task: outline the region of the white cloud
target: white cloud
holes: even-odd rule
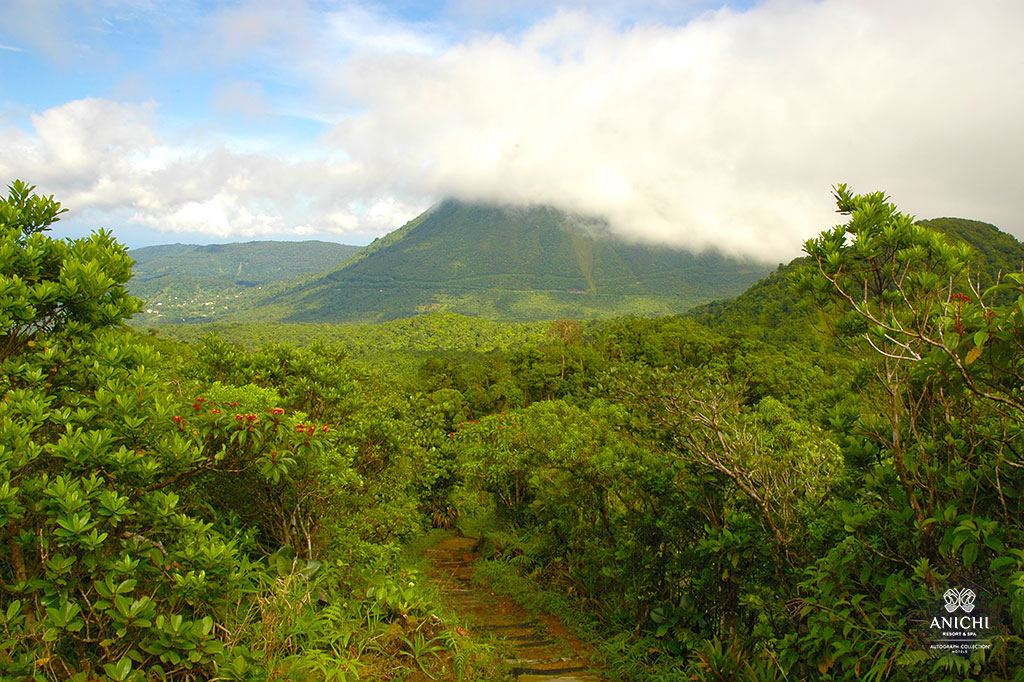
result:
[[[1024,57],[1024,4],[1018,2],[941,0],[776,0],[745,11],[704,11],[707,1],[645,0],[634,23],[607,0],[578,0],[583,11],[558,12],[524,32],[468,33],[456,45],[449,25],[403,22],[370,3],[344,4],[323,12],[299,0],[290,3],[248,2],[221,9],[168,42],[168,54],[189,43],[195,62],[212,61],[230,84],[211,99],[226,110],[281,111],[280,91],[288,92],[290,113],[317,110],[319,120],[340,121],[327,140],[292,150],[237,142],[245,133],[205,129],[199,135],[167,127],[158,104],[128,104],[95,98],[75,101],[33,115],[30,130],[0,130],[0,175],[32,181],[76,211],[105,212],[155,231],[204,232],[221,238],[282,236],[332,232],[349,241],[365,240],[397,226],[443,196],[521,204],[545,204],[606,218],[623,237],[696,249],[712,247],[777,261],[797,255],[803,240],[836,221],[828,186],[847,181],[858,191],[887,190],[902,208],[921,216],[956,215],[987,220],[1024,237],[1016,184],[1024,172],[1024,91],[1015,87]],[[466,0],[449,3],[448,20],[480,10],[480,26],[525,10],[517,3],[482,5]],[[37,18],[26,1],[11,16],[24,23]],[[236,73],[228,64],[259,65]]]
[[[990,220],[1015,231],[1022,228],[1015,185],[1022,173],[1024,93],[1013,85],[1024,58],[1024,6],[1019,3],[899,2],[828,0],[820,2],[772,2],[743,13],[726,10],[706,14],[682,27],[640,26],[620,31],[581,13],[562,13],[515,39],[487,36],[436,57],[397,55],[360,57],[347,70],[347,86],[366,105],[366,113],[339,126],[332,138],[365,166],[394,168],[395,182],[422,193],[517,203],[542,203],[603,216],[625,237],[700,249],[712,246],[747,255],[781,260],[796,255],[803,240],[834,221],[828,186],[846,180],[857,190],[886,189],[905,208],[923,215],[958,214]]]
[[[428,25],[412,25],[388,16],[372,6],[356,3],[346,3],[329,12],[323,19],[326,29],[323,39],[337,50],[348,52],[404,53],[425,55],[436,54],[444,48],[445,42],[436,32],[438,28]]]
[[[119,103],[100,99],[75,100],[32,117],[32,135],[14,128],[0,131],[0,177],[21,178],[37,185],[40,192],[54,195],[73,212],[66,220],[86,211],[90,218],[114,218],[115,222],[167,233],[204,233],[217,238],[260,238],[334,234],[364,242],[415,216],[426,203],[421,197],[413,203],[378,192],[356,164],[322,160],[289,160],[266,154],[230,152],[222,145],[192,145],[169,143],[154,132],[152,121],[156,105]],[[391,206],[391,211],[381,211],[377,206]]]

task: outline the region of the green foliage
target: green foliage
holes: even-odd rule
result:
[[[0,548],[0,675],[16,679],[229,680],[490,679],[494,657],[464,634],[403,544],[425,542],[429,525],[483,532],[494,557],[485,570],[494,582],[565,616],[600,646],[611,670],[628,679],[1010,680],[1024,667],[1024,539],[1019,522],[1024,485],[1019,443],[1024,434],[1024,281],[1016,242],[978,223],[953,219],[916,223],[877,193],[858,197],[839,185],[835,199],[848,220],[806,244],[807,254],[734,303],[702,314],[717,330],[680,317],[513,325],[438,312],[374,326],[227,325],[215,336],[168,328],[190,343],[132,333],[120,325],[139,305],[124,289],[131,259],[107,234],[61,242],[42,233],[61,214],[59,204],[16,182],[0,206]],[[984,597],[995,624],[992,648],[965,656],[928,650],[926,620],[950,585],[969,586]],[[589,292],[602,284],[603,245],[563,230],[543,211],[534,215],[564,276],[575,262]],[[430,215],[371,247],[342,272],[430,254],[446,231]],[[455,203],[438,209],[454,231],[471,229],[471,218]],[[500,258],[477,280],[501,283]],[[573,258],[557,256],[565,234]]]
[[[726,627],[768,634],[785,613],[766,608],[787,584],[765,570],[779,554],[796,553],[803,534],[797,519],[821,507],[839,454],[810,427],[799,423],[778,403],[767,398],[752,414],[743,414],[737,402],[706,407],[712,412],[691,415],[672,407],[684,403],[682,388],[664,383],[670,375],[633,373],[616,378],[625,406],[594,402],[587,410],[548,400],[518,412],[490,417],[464,427],[455,436],[468,485],[491,495],[500,517],[530,539],[510,537],[500,542],[507,557],[521,556],[517,567],[568,585],[609,622],[629,622],[638,627],[651,626],[656,637],[665,637],[667,652],[680,655]],[[721,452],[714,448],[712,428],[730,433],[729,451]],[[713,395],[690,396],[688,404],[710,405]],[[730,424],[707,424],[708,419],[729,420]],[[649,426],[638,429],[639,414]],[[636,442],[647,431],[646,446]]]
[[[838,505],[843,535],[834,548],[809,567],[801,618],[807,629],[790,637],[794,656],[814,661],[837,677],[958,679],[964,676],[1005,679],[1021,666],[1021,654],[1009,643],[1020,640],[1021,593],[1013,581],[1020,567],[1022,538],[1019,517],[1024,487],[1016,447],[1022,428],[1020,363],[1024,300],[1020,274],[1009,272],[1001,285],[984,290],[978,286],[980,268],[969,245],[953,241],[899,212],[882,193],[855,196],[841,184],[836,190],[837,204],[850,221],[824,233],[805,247],[813,263],[797,275],[797,284],[829,312],[837,333],[854,340],[868,353],[874,381],[864,388],[858,416],[840,417],[834,425],[844,431],[846,447],[873,454],[873,462],[858,456],[861,488]],[[989,596],[1001,627],[990,651],[979,651],[969,658],[948,654],[938,659],[916,655],[914,614],[927,611],[947,584],[967,584]]]
[[[15,182],[5,206],[0,246],[6,295],[0,303],[6,342],[0,360],[3,413],[0,417],[0,517],[4,550],[0,555],[0,613],[4,613],[0,672],[22,679],[88,679],[101,673],[112,679],[181,678],[212,673],[233,654],[213,628],[233,594],[223,587],[237,581],[240,568],[236,547],[199,519],[182,513],[181,500],[170,485],[204,458],[177,430],[168,403],[156,391],[152,352],[131,343],[113,326],[134,312],[138,304],[123,289],[131,260],[104,232],[75,242],[54,241],[41,233],[58,212],[53,200],[26,200],[27,187]]]
[[[818,347],[823,345],[820,314],[810,301],[798,295],[790,286],[790,276],[806,259],[797,259],[787,264],[780,264],[776,270],[734,298],[720,300],[696,307],[684,313],[688,317],[717,331],[765,340],[777,345],[784,344],[795,344],[806,347]]]
[[[22,351],[39,334],[63,334],[80,338],[99,328],[117,323],[138,309],[138,302],[129,296],[122,285],[130,276],[130,260],[121,246],[116,244],[108,233],[100,231],[89,238],[70,242],[50,239],[42,233],[63,211],[53,199],[31,195],[32,187],[16,181],[10,187],[9,196],[0,202],[0,263],[4,264],[0,277],[0,361]]]
[[[23,242],[34,234],[47,230],[68,209],[62,209],[60,203],[55,201],[52,196],[42,197],[34,194],[35,187],[16,179],[10,184],[8,197],[0,203],[0,223],[5,231],[9,230],[16,241]]]
[[[268,343],[283,343],[304,348],[318,342],[324,345],[342,347],[350,358],[358,361],[369,360],[376,365],[385,354],[399,354],[398,363],[406,364],[406,355],[442,352],[465,352],[484,353],[496,350],[508,350],[518,345],[539,343],[547,334],[548,326],[542,323],[504,323],[481,320],[444,312],[435,312],[373,325],[366,324],[242,323],[221,323],[197,325],[163,325],[158,332],[163,336],[190,343],[196,343],[212,332],[226,341],[255,349]]]
[[[805,256],[784,265],[780,264],[776,271],[735,298],[717,301],[687,311],[686,316],[721,332],[759,338],[775,344],[797,344],[804,347],[826,348],[831,341],[824,333],[825,323],[811,297],[790,286],[793,275],[813,261]],[[1024,246],[1011,236],[986,223],[956,218],[939,218],[917,221],[916,225],[941,233],[954,241],[960,241],[973,247],[972,262],[976,279],[984,289],[998,282],[1002,274],[1019,271],[1024,257]]]

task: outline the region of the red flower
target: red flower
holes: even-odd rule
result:
[[[233,402],[232,401],[231,406],[237,406],[238,404],[237,402]]]
[[[235,419],[240,421],[241,420],[243,419],[243,416],[240,414],[235,414]]]
[[[247,420],[252,421],[256,419],[258,415],[254,414],[246,414],[245,417]]]
[[[179,424],[182,422],[183,418],[180,416],[176,416],[172,418],[174,422],[175,422]]]
[[[213,414],[221,414],[221,411],[217,409],[212,409],[209,411]]]
[[[323,425],[321,430],[325,432],[329,432],[331,430],[329,426],[325,425]]]
[[[285,411],[281,408],[272,408],[268,411],[272,414],[278,415],[282,415]]]
[[[200,405],[197,401],[196,403],[193,403],[192,406],[195,411],[199,411],[200,409]]]

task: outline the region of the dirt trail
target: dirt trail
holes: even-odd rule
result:
[[[508,654],[504,657],[518,682],[603,682],[603,678],[590,669],[586,649],[556,618],[528,613],[509,598],[492,593],[484,587],[472,584],[475,539],[451,536],[426,552],[434,567],[432,581],[448,594],[454,609],[472,624],[472,635],[493,635]]]

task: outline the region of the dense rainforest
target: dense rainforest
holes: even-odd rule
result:
[[[344,330],[326,325],[227,325],[192,336],[178,328],[140,331],[125,324],[143,305],[127,292],[133,261],[104,230],[80,240],[55,240],[46,231],[63,213],[58,202],[14,181],[0,213],[0,678],[16,680],[507,680],[499,651],[476,637],[425,577],[422,549],[453,532],[478,539],[480,581],[561,617],[600,652],[608,680],[1012,680],[1024,672],[1024,457],[1024,276],[1017,242],[989,252],[985,241],[906,217],[881,192],[857,196],[840,184],[834,193],[845,222],[806,242],[805,255],[730,304],[714,304],[687,316],[504,324],[445,314]],[[947,646],[934,621],[957,610],[986,618],[971,647]]]

